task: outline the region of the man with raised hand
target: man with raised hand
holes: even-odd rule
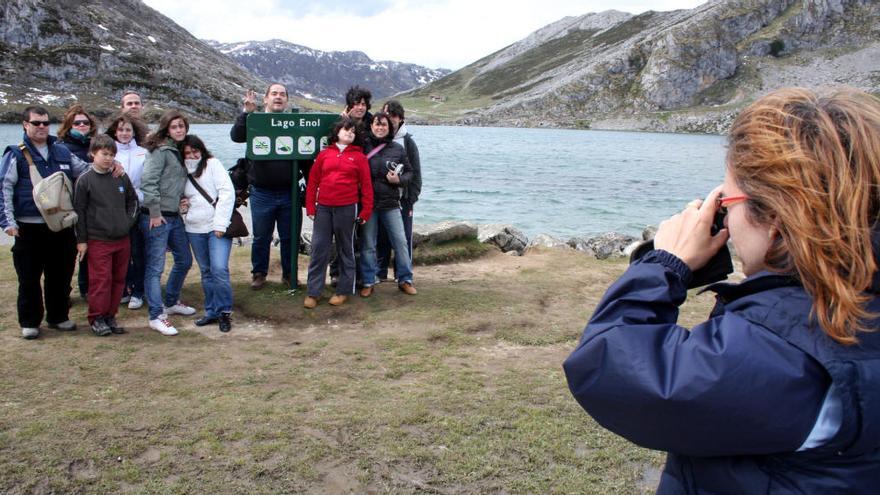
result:
[[[292,177],[293,160],[268,160],[258,161],[246,160],[246,177],[249,192],[253,239],[251,252],[252,270],[251,288],[255,290],[261,289],[265,285],[269,269],[270,247],[276,225],[280,237],[281,251],[282,283],[290,285],[290,267],[292,238],[291,233],[291,213],[292,199],[291,190],[295,179],[298,183],[308,175],[307,165],[304,163],[297,178]],[[257,109],[256,93],[249,89],[244,96],[243,112],[238,116],[230,132],[230,136],[233,142],[242,143],[247,140],[247,115]],[[271,83],[267,89],[263,99],[263,112],[281,113],[287,110],[289,99],[286,87],[280,83]],[[300,215],[294,235],[299,236],[302,228],[302,215]],[[240,184],[236,184],[236,189],[240,189]]]
[[[30,168],[31,161],[43,179],[61,170],[72,181],[89,168],[89,164],[79,159],[64,146],[56,143],[56,137],[49,135],[49,115],[45,108],[31,105],[23,111],[22,122],[24,132],[22,144],[7,146],[0,162],[0,226],[7,235],[14,237],[12,254],[19,285],[17,301],[17,311],[23,339],[36,339],[39,335],[39,328],[44,316],[49,327],[63,331],[76,330],[76,325],[69,318],[69,299],[76,255],[76,241],[73,226],[55,232],[50,230],[34,202]]]

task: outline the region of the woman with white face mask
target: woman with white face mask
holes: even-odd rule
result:
[[[181,145],[188,176],[182,203],[184,225],[193,253],[201,270],[201,280],[205,297],[205,314],[194,323],[199,327],[217,323],[221,332],[231,331],[232,291],[229,270],[229,259],[233,240],[224,236],[229,224],[235,201],[235,194],[232,182],[225,168],[220,161],[212,156],[201,139],[194,135],[187,135]]]

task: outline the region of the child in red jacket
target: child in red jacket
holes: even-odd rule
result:
[[[354,254],[354,236],[357,225],[365,223],[370,217],[373,206],[373,192],[368,161],[359,146],[352,144],[356,137],[356,124],[350,118],[343,118],[333,128],[329,136],[329,146],[318,155],[310,172],[306,194],[306,213],[314,221],[307,287],[307,296],[304,301],[304,306],[309,309],[315,308],[324,288],[331,241],[335,238],[337,254],[340,264],[340,272],[335,294],[328,303],[335,306],[344,304],[348,296],[355,293],[356,269]]]

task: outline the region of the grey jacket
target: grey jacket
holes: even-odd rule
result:
[[[146,159],[141,180],[141,190],[143,194],[143,206],[149,210],[150,218],[159,218],[163,212],[179,214],[179,203],[184,194],[187,172],[185,168],[181,154],[170,139],[165,143],[149,153]]]

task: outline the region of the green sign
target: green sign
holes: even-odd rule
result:
[[[328,145],[328,134],[340,117],[338,114],[324,113],[254,113],[249,114],[247,118],[247,158],[257,161],[264,160],[305,160],[315,158],[318,153]]]

